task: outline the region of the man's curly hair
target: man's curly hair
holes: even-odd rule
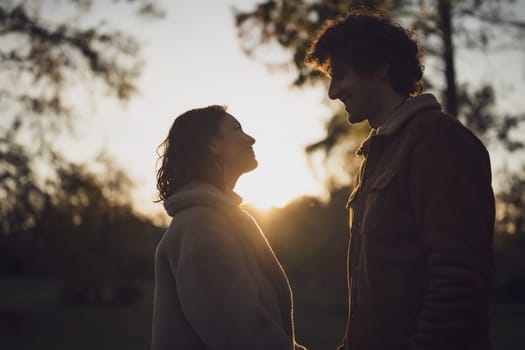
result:
[[[357,9],[342,17],[326,21],[320,30],[317,37],[310,47],[305,60],[307,64],[329,76],[332,75],[333,61],[350,63],[354,70],[360,74],[369,74],[387,65],[391,84],[396,91],[402,94],[415,95],[421,92],[423,87],[422,79],[424,67],[421,62],[423,53],[416,40],[414,32],[405,29],[398,24],[392,22],[384,12]]]

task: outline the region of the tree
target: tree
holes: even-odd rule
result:
[[[0,236],[0,277],[49,277],[63,280],[63,287],[60,296],[65,302],[97,303],[110,302],[131,302],[140,294],[133,281],[153,278],[153,261],[155,248],[164,230],[153,224],[152,220],[135,212],[132,207],[129,193],[133,185],[132,181],[114,160],[103,154],[91,163],[77,164],[64,160],[57,162],[56,167],[58,176],[46,183],[45,191],[38,191],[36,207],[29,218],[18,219],[19,225],[14,228],[13,234]]]
[[[24,231],[34,224],[37,215],[43,204],[44,195],[42,191],[36,184],[35,176],[32,170],[32,164],[29,156],[23,146],[12,141],[12,134],[7,134],[4,138],[0,138],[0,184],[0,198],[4,198],[0,201],[0,216],[1,220],[0,229],[0,237],[10,233]]]
[[[151,277],[151,265],[157,231],[152,223],[134,212],[129,194],[133,183],[108,155],[102,154],[94,164],[76,164],[67,160],[52,143],[56,137],[74,129],[76,117],[82,114],[70,95],[72,90],[84,96],[93,96],[89,88],[103,89],[107,96],[124,103],[139,91],[136,84],[143,65],[140,58],[140,45],[137,39],[125,32],[113,29],[105,22],[81,21],[90,15],[93,7],[100,6],[102,2],[89,0],[59,0],[44,2],[16,0],[5,0],[0,3],[0,108],[2,114],[0,125],[0,250],[4,253],[0,273],[29,274],[62,278],[64,282],[63,297],[69,301],[97,302],[127,298],[129,302],[138,295],[136,290],[118,288],[117,284],[122,278],[139,277]],[[137,12],[140,17],[162,18],[163,12],[150,0],[128,0],[121,5]],[[46,4],[58,7],[51,16],[43,16]],[[120,0],[106,0],[103,5],[117,5]]]
[[[496,268],[497,268],[495,297],[502,302],[525,303],[525,257],[524,253],[525,249],[525,218],[523,213],[523,209],[525,205],[525,165],[522,165],[521,170],[513,173],[505,169],[502,182],[503,186],[497,197],[498,213],[496,228],[497,234],[494,241]]]
[[[41,189],[45,172],[52,171],[60,157],[60,152],[54,149],[52,142],[57,135],[74,128],[75,117],[80,114],[68,96],[71,90],[78,90],[89,96],[89,86],[104,86],[108,95],[122,102],[129,100],[138,92],[136,82],[141,72],[140,45],[134,37],[121,31],[112,29],[104,22],[82,24],[79,19],[88,15],[95,4],[92,0],[69,0],[55,1],[54,6],[62,4],[65,15],[47,19],[41,15],[43,6],[51,2],[31,2],[19,0],[4,0],[0,5],[0,102],[2,116],[0,127],[0,193],[3,199],[0,204],[0,221],[10,223],[3,225],[2,230],[5,235],[16,231],[15,223],[25,221],[20,219],[30,217],[35,209],[32,198]],[[127,0],[127,6],[133,6],[140,17],[162,17],[163,13],[154,2],[145,0]],[[105,5],[120,2],[117,0],[106,0]],[[39,167],[34,166],[37,160],[41,163]],[[47,171],[41,171],[42,163]]]
[[[65,18],[59,23],[39,17],[41,3],[30,3],[22,1],[4,1],[0,8],[0,40],[4,43],[0,52],[1,79],[7,83],[2,85],[8,87],[0,90],[0,96],[3,102],[2,108],[12,114],[11,129],[26,126],[36,128],[41,138],[45,139],[45,133],[62,130],[69,126],[65,120],[59,118],[72,117],[73,109],[64,95],[77,82],[86,82],[97,80],[106,85],[107,93],[122,101],[128,100],[138,91],[135,82],[141,71],[142,65],[138,58],[140,46],[135,38],[121,31],[111,29],[103,22],[95,23],[82,28],[75,18]],[[77,8],[75,15],[88,13],[92,5],[92,0],[66,0],[61,2]],[[161,16],[152,3],[144,0],[131,0],[130,3],[138,3],[142,5],[138,10],[141,15]]]
[[[523,148],[523,142],[510,138],[510,131],[525,119],[523,115],[499,115],[494,112],[495,96],[492,86],[483,86],[471,92],[468,84],[457,84],[455,51],[459,47],[488,52],[492,49],[512,49],[516,41],[520,42],[525,32],[525,21],[512,12],[513,1],[472,0],[468,1],[365,0],[355,1],[332,0],[328,1],[296,1],[268,0],[259,4],[251,11],[235,11],[235,21],[243,50],[247,55],[254,56],[259,48],[273,44],[277,44],[291,54],[290,61],[284,64],[273,62],[270,66],[293,66],[298,74],[293,84],[298,87],[325,80],[320,74],[305,65],[304,59],[312,39],[322,24],[328,19],[343,15],[356,6],[375,9],[381,8],[387,11],[393,18],[417,31],[427,54],[443,73],[442,78],[432,75],[432,82],[426,81],[427,87],[442,90],[446,111],[457,116],[470,128],[487,142],[500,141],[507,150],[512,151]],[[311,153],[321,149],[327,157],[339,148],[338,154],[346,155],[357,147],[354,135],[359,132],[358,138],[362,138],[363,128],[347,127],[343,111],[337,111],[328,124],[325,138],[307,147],[306,152]],[[507,40],[501,40],[501,32],[506,34]]]
[[[525,206],[525,164],[518,172],[505,174],[504,188],[498,193],[499,205],[500,206],[497,230],[503,232],[513,235],[521,235],[525,240],[525,218],[523,215],[523,209]]]

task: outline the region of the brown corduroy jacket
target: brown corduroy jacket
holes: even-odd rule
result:
[[[351,233],[348,264],[349,302],[349,314],[347,331],[342,348],[349,350],[470,350],[488,350],[490,346],[488,309],[493,267],[492,239],[495,213],[489,155],[482,143],[454,118],[442,112],[439,104],[432,95],[424,94],[410,99],[397,110],[387,124],[371,133],[358,152],[364,157],[355,187],[349,199]]]

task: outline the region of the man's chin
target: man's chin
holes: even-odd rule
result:
[[[347,122],[350,124],[357,124],[365,120],[366,118],[360,116],[349,112],[347,110]]]
[[[355,117],[355,116],[348,112],[346,113],[348,113],[347,118],[347,122],[350,124],[354,124],[358,123],[358,122]]]

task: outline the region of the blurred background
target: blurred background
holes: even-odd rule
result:
[[[165,137],[175,117],[188,109],[223,103],[257,141],[254,147],[260,166],[240,179],[235,190],[244,198],[244,207],[257,218],[288,273],[294,291],[298,340],[312,349],[336,349],[346,327],[346,251],[348,236],[346,201],[359,160],[353,153],[370,129],[364,124],[348,126],[342,105],[326,98],[327,80],[303,65],[303,60],[310,41],[324,20],[343,14],[355,5],[386,8],[397,22],[414,29],[425,52],[425,90],[437,95],[446,110],[481,137],[491,154],[497,203],[497,219],[495,240],[496,266],[491,317],[494,350],[525,349],[525,159],[524,155],[525,117],[525,0],[407,0],[403,1],[281,0],[162,0],[0,0],[0,346],[4,349],[149,349],[151,330],[154,250],[170,219],[156,200],[155,176],[156,148]]]

